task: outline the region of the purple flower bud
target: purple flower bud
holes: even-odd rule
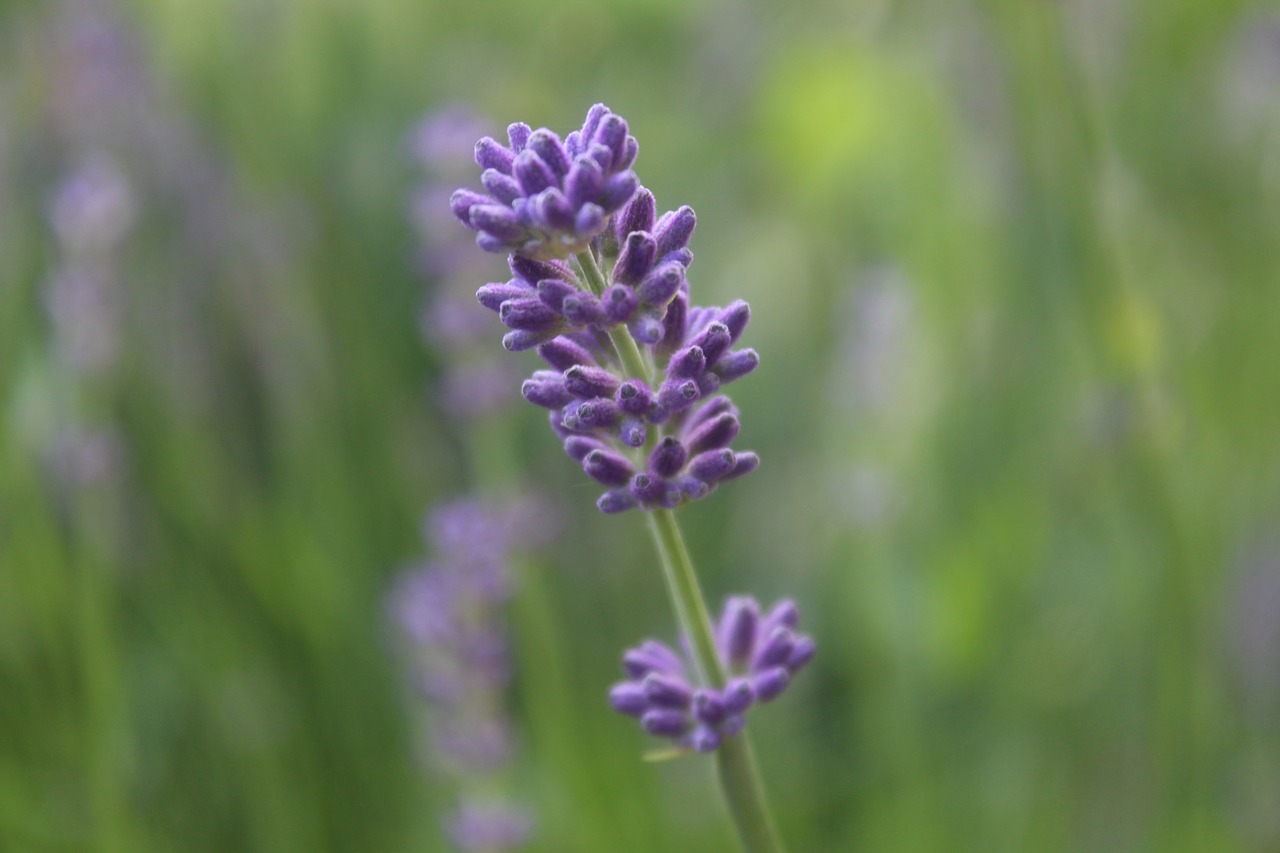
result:
[[[667,484],[660,478],[643,472],[635,475],[630,484],[630,490],[640,504],[645,505],[660,505],[667,494]]]
[[[493,200],[488,196],[464,189],[459,189],[452,194],[450,201],[450,208],[455,217],[469,228],[475,229],[470,217],[470,212],[473,207],[491,204]]]
[[[739,433],[740,423],[737,417],[728,411],[718,415],[699,424],[695,429],[686,431],[685,440],[689,453],[696,455],[708,450],[715,450],[728,447]]]
[[[688,458],[687,451],[679,439],[673,436],[666,436],[657,445],[650,454],[648,461],[648,470],[657,477],[665,479],[673,477],[683,468]]]
[[[690,462],[688,468],[691,475],[700,480],[709,484],[714,484],[727,475],[733,468],[736,459],[733,451],[725,449],[704,452],[694,457]]]
[[[590,429],[612,427],[619,421],[621,413],[616,404],[610,399],[597,398],[580,404],[576,410],[578,422],[584,427]]]
[[[756,631],[760,616],[758,603],[752,598],[743,596],[736,596],[727,599],[719,625],[719,640],[722,651],[731,667],[740,667],[748,662],[756,642]]]
[[[630,415],[626,415],[621,420],[619,426],[619,438],[627,447],[636,448],[643,446],[647,437],[647,428],[645,422],[640,418]]]
[[[578,209],[587,203],[595,203],[603,193],[605,180],[603,171],[594,159],[582,156],[576,159],[570,169],[565,182],[566,194],[573,205]]]
[[[574,228],[577,211],[570,203],[567,197],[557,187],[549,187],[531,198],[536,221],[547,231],[566,231]]]
[[[727,396],[718,396],[710,399],[699,406],[687,419],[684,428],[687,435],[704,423],[726,412],[731,413],[736,417],[739,413]]]
[[[628,134],[627,123],[620,116],[611,113],[603,118],[592,140],[608,148],[614,165],[621,161],[625,155],[625,141]]]
[[[476,237],[476,245],[484,251],[494,253],[502,253],[510,251],[513,241],[500,238],[488,232],[482,231],[478,231]]]
[[[743,678],[734,678],[728,682],[723,692],[726,714],[741,714],[756,702],[756,692],[750,680]]]
[[[662,356],[668,355],[682,345],[686,335],[687,325],[688,302],[686,294],[681,292],[667,305],[666,312],[662,322],[663,326],[663,332],[660,341],[655,347],[655,354]]]
[[[502,341],[503,347],[509,351],[516,352],[528,350],[548,340],[556,335],[556,331],[536,332],[525,330],[513,330],[504,335]]]
[[[641,724],[645,731],[652,735],[666,737],[678,737],[684,733],[688,726],[687,715],[681,711],[670,709],[652,709],[642,715]]]
[[[563,299],[561,303],[561,311],[567,320],[575,325],[597,325],[604,323],[605,317],[603,309],[595,296],[585,291],[580,291]]]
[[[767,702],[775,698],[786,689],[790,682],[790,675],[784,667],[778,666],[763,671],[752,679],[758,702]]]
[[[649,312],[637,312],[627,324],[628,329],[637,342],[646,345],[653,345],[661,339],[664,329],[660,319]]]
[[[633,172],[625,171],[614,175],[606,180],[601,196],[601,206],[607,211],[616,210],[627,202],[635,193],[639,186],[638,180]]]
[[[796,673],[810,661],[816,652],[816,645],[812,638],[805,636],[798,636],[796,640],[791,653],[785,665],[789,672]]]
[[[676,262],[665,262],[657,267],[645,277],[637,289],[637,296],[645,303],[657,306],[666,306],[674,297],[684,283],[684,268]]]
[[[727,350],[731,343],[728,327],[718,322],[712,322],[689,342],[700,346],[706,355],[707,363],[714,365]]]
[[[719,316],[719,321],[725,325],[729,331],[732,343],[737,343],[750,319],[750,309],[748,303],[742,300],[736,300],[724,309]]]
[[[508,126],[508,135],[510,147],[513,152],[518,155],[524,149],[531,134],[531,128],[526,124],[522,122],[516,122]]]
[[[762,642],[755,651],[751,666],[753,670],[762,670],[785,664],[794,649],[795,637],[792,631],[784,625],[774,625],[769,631]]]
[[[631,234],[638,232],[652,232],[655,224],[656,204],[653,193],[642,186],[621,210],[616,218],[616,240],[619,245],[624,245]],[[653,248],[656,252],[656,240]]]
[[[524,234],[525,228],[518,220],[512,208],[495,204],[478,204],[470,208],[469,214],[470,222],[473,228],[488,233],[501,240],[513,240],[519,238]]]
[[[638,142],[634,137],[628,136],[625,143],[625,147],[622,158],[615,164],[617,168],[622,169],[630,168],[634,163],[638,155]]]
[[[698,726],[689,737],[689,742],[693,749],[701,753],[713,752],[722,743],[722,735],[716,729],[706,726]]]
[[[697,377],[705,371],[707,364],[707,359],[701,347],[693,345],[676,352],[669,361],[666,370],[667,376],[671,378],[687,379]]]
[[[625,284],[614,284],[605,291],[601,300],[606,316],[612,324],[624,323],[631,317],[636,308],[638,302],[635,292]]]
[[[731,471],[721,479],[726,480],[735,479],[750,473],[757,469],[759,465],[759,458],[756,453],[749,451],[745,451],[736,455],[734,466]]]
[[[701,689],[694,693],[692,703],[693,715],[700,722],[715,725],[722,721],[726,714],[725,702],[713,691]],[[623,682],[623,684],[633,684],[633,682]]]
[[[519,255],[512,255],[508,261],[512,274],[527,283],[539,282],[545,279],[557,279],[571,283],[576,283],[576,276],[559,261],[551,260],[539,260]]]
[[[687,248],[683,248],[667,253],[659,258],[660,262],[669,262],[678,263],[687,270],[692,264],[694,257],[692,251]]]
[[[563,177],[568,173],[570,166],[569,158],[558,136],[552,131],[544,127],[531,133],[526,144],[527,149],[536,153],[539,157],[557,177]]]
[[[514,152],[490,137],[486,136],[478,141],[475,147],[475,161],[483,170],[494,170],[505,175],[511,175],[515,156]]]
[[[554,311],[537,298],[529,299],[509,299],[500,305],[499,316],[503,323],[513,329],[521,329],[533,332],[544,332],[560,329],[561,317]]]
[[[699,500],[706,496],[710,492],[710,488],[707,483],[701,481],[691,476],[684,476],[679,478],[678,482],[678,486],[682,494],[690,501]]]
[[[714,373],[705,372],[695,377],[699,392],[702,397],[708,397],[714,394],[718,390],[721,383],[718,375]]]
[[[574,284],[558,279],[544,279],[537,282],[537,295],[542,302],[553,310],[562,313],[564,300],[572,296],[576,296],[582,292]]]
[[[588,145],[595,141],[601,124],[605,117],[611,114],[611,110],[602,103],[598,103],[589,108],[581,130],[581,144]]]
[[[489,283],[479,288],[476,294],[478,301],[485,307],[496,312],[500,311],[501,305],[508,300],[525,298],[534,294],[534,292],[517,279],[506,282]]]
[[[595,450],[608,450],[607,445],[598,439],[591,436],[573,434],[564,438],[563,447],[567,455],[576,461],[581,462],[591,452]]]
[[[648,709],[649,704],[643,684],[629,681],[619,683],[613,686],[609,693],[609,701],[614,710],[638,718]]]
[[[644,678],[642,684],[646,697],[653,705],[668,708],[688,709],[692,700],[693,692],[683,678],[657,672],[649,672]]]
[[[595,161],[603,172],[611,172],[616,171],[613,167],[613,157],[610,149],[606,146],[596,142],[592,142],[586,149],[586,156]]]
[[[619,385],[615,394],[615,398],[619,406],[623,411],[633,415],[642,415],[648,412],[654,401],[654,394],[645,383],[638,379],[628,379]]]
[[[769,631],[779,625],[793,630],[797,628],[799,621],[799,609],[792,599],[783,599],[778,601],[765,617],[764,623]]]
[[[672,412],[678,411],[692,405],[700,396],[696,381],[688,380],[673,379],[664,380],[658,391],[657,400],[660,405]]]
[[[622,486],[627,484],[635,473],[632,464],[623,456],[612,451],[600,449],[589,451],[582,461],[584,471],[595,480],[606,486]]]
[[[561,377],[556,376],[555,380],[530,378],[522,384],[521,391],[526,400],[536,405],[550,409],[559,409],[574,399],[573,395],[568,392]]]
[[[506,205],[510,205],[523,194],[517,181],[509,175],[492,168],[484,171],[481,176],[481,183],[494,198]]]
[[[557,184],[556,176],[537,154],[527,149],[520,152],[515,158],[513,168],[513,173],[525,196],[533,196]]]
[[[653,231],[658,243],[658,254],[663,257],[668,253],[686,247],[696,225],[696,217],[692,208],[686,205],[676,210],[664,214],[655,225]]]
[[[604,226],[606,212],[601,206],[593,203],[587,203],[580,207],[575,218],[575,230],[580,235],[589,236],[598,233]]]
[[[726,383],[738,379],[755,370],[759,365],[759,357],[755,349],[745,349],[740,351],[730,353],[719,360],[713,368],[722,383]]]
[[[539,346],[538,353],[550,366],[562,372],[575,365],[590,365],[595,362],[591,355],[584,347],[567,337],[560,336]]]
[[[642,231],[635,231],[628,234],[620,241],[621,249],[611,274],[613,281],[634,285],[638,283],[652,270],[656,256],[656,242],[650,233]]]
[[[623,656],[623,669],[632,678],[638,679],[653,671],[680,675],[685,671],[682,661],[667,645],[654,640],[647,640],[637,647],[626,651]]]
[[[637,505],[634,496],[626,489],[613,489],[603,494],[597,501],[597,508],[602,512],[608,514],[619,513],[633,508]]]
[[[582,399],[592,399],[598,397],[611,397],[620,385],[618,378],[608,371],[598,367],[575,365],[566,370],[563,375],[565,386],[573,395]]]

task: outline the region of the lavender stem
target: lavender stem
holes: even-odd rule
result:
[[[659,556],[669,594],[681,631],[691,644],[696,675],[702,684],[722,689],[726,681],[726,674],[717,651],[711,619],[702,594],[694,567],[674,512],[667,509],[655,508],[648,512],[648,525]],[[781,853],[783,849],[775,830],[747,731],[743,730],[735,736],[727,738],[717,751],[718,778],[743,847],[749,853]],[[629,375],[652,379],[652,370],[624,324],[610,330],[609,334],[624,368]],[[592,252],[588,250],[576,256],[588,286],[598,297],[606,287],[606,280]],[[647,445],[652,444],[656,437],[651,431]]]
[[[689,640],[693,653],[693,661],[699,680],[717,688],[723,687],[726,677],[716,647],[710,617],[701,592],[694,567],[673,510],[655,509],[647,513],[650,528],[676,615],[683,633]],[[775,830],[747,730],[726,738],[717,751],[718,778],[743,847],[749,853],[781,853],[784,849]]]

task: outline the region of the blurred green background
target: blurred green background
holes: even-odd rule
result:
[[[785,838],[798,851],[1280,851],[1280,9],[1236,0],[829,2],[460,2],[257,0],[13,1],[0,5],[0,850],[442,851],[437,812],[451,796],[424,766],[416,707],[398,672],[384,602],[394,572],[424,555],[418,522],[429,505],[477,486],[476,435],[447,417],[433,392],[449,357],[421,340],[418,311],[437,284],[414,265],[424,238],[408,211],[423,176],[406,143],[421,118],[451,103],[471,106],[497,136],[510,120],[570,131],[595,100],[625,115],[642,147],[637,170],[665,210],[688,202],[699,212],[692,294],[705,305],[748,298],[763,368],[733,390],[762,470],[681,513],[708,595],[795,596],[820,655],[783,700],[752,713],[756,746]],[[640,761],[650,742],[604,703],[623,646],[674,630],[640,517],[598,515],[592,487],[556,447],[542,412],[519,404],[504,418],[510,476],[553,496],[565,518],[561,535],[530,564],[512,612],[519,671],[512,701],[523,744],[510,784],[538,813],[537,851],[731,851],[733,844],[704,760]],[[84,168],[118,181],[89,236],[58,232],[60,186]]]

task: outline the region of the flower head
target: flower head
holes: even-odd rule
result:
[[[716,630],[717,653],[729,680],[721,687],[698,686],[690,677],[684,658],[663,642],[649,640],[623,654],[623,667],[628,679],[614,685],[608,696],[613,709],[638,719],[647,733],[671,739],[680,746],[702,752],[714,751],[725,738],[743,729],[746,711],[756,703],[772,701],[788,687],[793,676],[811,660],[816,648],[811,638],[796,632],[799,611],[789,598],[779,602],[763,616],[755,598],[740,595],[727,600]]]
[[[584,231],[560,232],[556,251],[548,251],[545,228],[531,244],[526,229],[503,243],[477,223],[492,212],[464,190],[454,194],[455,214],[460,199],[467,203],[465,221],[482,230],[481,243],[510,250],[511,279],[482,285],[476,297],[508,327],[502,345],[512,351],[535,349],[551,368],[537,371],[521,387],[526,400],[551,410],[551,424],[569,456],[581,463],[586,473],[608,489],[596,503],[603,512],[674,507],[705,496],[720,483],[753,471],[760,461],[754,453],[733,451],[729,446],[740,429],[737,409],[717,390],[757,368],[760,356],[752,349],[735,349],[750,318],[750,307],[740,299],[723,308],[691,306],[687,273],[694,256],[688,247],[697,219],[688,205],[658,216],[654,194],[628,180],[628,198],[599,208],[607,216]],[[566,140],[566,151],[597,150],[605,143],[588,141],[626,123],[598,104],[580,132]],[[491,144],[483,139],[477,149],[481,165],[500,162]],[[543,137],[513,132],[513,151],[517,140]],[[529,206],[523,195],[511,207]]]
[[[522,122],[509,125],[507,146],[486,135],[475,146],[475,161],[484,170],[480,179],[486,193],[463,189],[453,193],[450,208],[462,223],[477,232],[477,244],[487,251],[516,254],[535,259],[563,258],[584,250],[592,239],[605,230],[609,217],[630,199],[639,185],[631,166],[639,149],[624,120],[599,103],[591,108],[581,129],[571,133],[562,141],[558,135],[545,127],[534,130]]]

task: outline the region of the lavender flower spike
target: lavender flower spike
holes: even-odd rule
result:
[[[477,232],[477,244],[485,250],[543,260],[567,257],[585,250],[593,238],[605,231],[611,215],[628,203],[640,184],[631,168],[639,148],[625,121],[600,103],[591,108],[581,129],[570,133],[563,141],[550,129],[533,130],[521,122],[508,128],[508,146],[486,136],[477,143],[474,158],[483,171],[480,181],[488,193],[458,190],[451,199],[451,210],[463,224]]]
[[[701,752],[711,752],[744,727],[746,711],[755,704],[775,700],[789,685],[792,677],[812,659],[816,646],[810,637],[797,633],[798,615],[794,602],[785,598],[763,616],[755,598],[742,596],[728,599],[716,629],[716,650],[728,678],[723,687],[694,686],[684,660],[666,644],[650,640],[624,654],[623,661],[627,679],[614,685],[608,697],[615,710],[638,719],[648,733],[673,740],[679,746]]]

